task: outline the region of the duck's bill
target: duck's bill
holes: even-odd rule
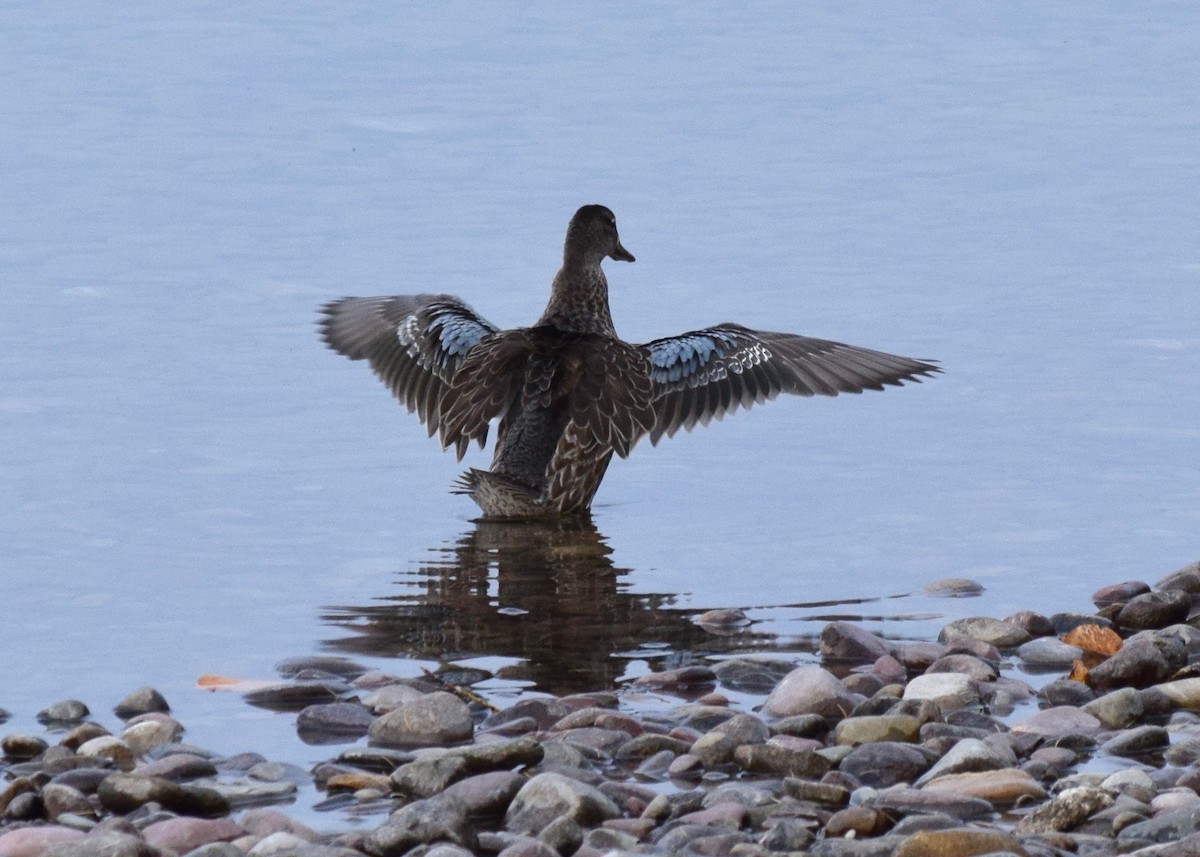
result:
[[[630,262],[635,262],[635,257],[618,242],[616,247],[611,254],[611,258],[615,260]]]

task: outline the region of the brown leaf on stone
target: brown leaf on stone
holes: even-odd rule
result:
[[[1088,670],[1082,661],[1077,659],[1074,662],[1073,668],[1067,678],[1070,680],[1082,683],[1086,683]]]
[[[1098,625],[1089,624],[1078,626],[1060,639],[1067,644],[1076,646],[1086,651],[1107,657],[1113,655],[1122,648],[1123,642],[1119,635],[1112,630]]]

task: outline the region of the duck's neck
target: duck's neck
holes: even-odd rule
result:
[[[554,327],[564,331],[583,333],[594,333],[616,337],[609,307],[607,281],[599,264],[580,263],[568,258],[555,277],[552,286],[551,296],[546,308],[537,324]]]

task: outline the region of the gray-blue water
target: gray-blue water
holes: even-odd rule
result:
[[[610,681],[646,670],[656,628],[673,656],[707,643],[686,631],[690,614],[718,605],[748,608],[755,650],[785,649],[818,630],[828,609],[794,606],[908,593],[939,577],[974,577],[989,591],[968,602],[910,598],[846,607],[890,635],[930,637],[944,620],[899,617],[1087,608],[1095,587],[1127,578],[1153,579],[1200,556],[1200,53],[1200,10],[1187,4],[940,4],[914,11],[887,4],[775,4],[737,13],[720,4],[532,8],[519,4],[70,4],[16,3],[0,7],[0,164],[0,633],[6,641],[0,705],[14,714],[3,730],[38,730],[33,713],[61,697],[79,696],[101,713],[139,684],[160,688],[196,743],[310,763],[329,754],[298,743],[290,720],[193,687],[204,672],[267,679],[283,656],[358,649],[369,665],[407,674],[438,664],[429,634],[370,639],[375,607],[465,588],[458,618],[443,615],[446,653],[521,676],[496,690],[514,695],[571,670]],[[343,294],[454,292],[501,326],[529,324],[541,311],[570,213],[590,201],[611,206],[636,265],[608,263],[615,323],[636,342],[728,320],[941,360],[947,374],[922,385],[835,399],[779,401],[616,462],[599,494],[594,522],[607,548],[544,585],[505,573],[503,553],[470,523],[476,508],[446,491],[460,469],[364,368],[324,350],[313,332],[317,304]],[[537,623],[542,649],[524,651],[515,622]],[[577,645],[603,622],[621,630]],[[497,610],[534,604],[524,617]]]

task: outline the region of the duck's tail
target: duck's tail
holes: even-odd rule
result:
[[[469,495],[489,518],[519,518],[544,517],[549,514],[539,493],[524,482],[506,474],[472,468],[462,474],[452,486],[452,493]]]

